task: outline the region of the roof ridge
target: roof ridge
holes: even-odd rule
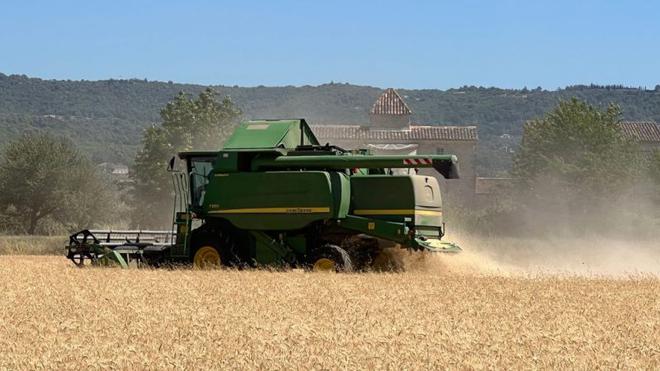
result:
[[[369,114],[386,115],[408,115],[412,114],[412,110],[408,106],[404,100],[394,88],[387,88],[377,99],[372,106]]]

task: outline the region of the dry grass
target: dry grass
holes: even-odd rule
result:
[[[62,255],[65,251],[65,244],[68,240],[68,237],[58,236],[6,236],[0,235],[0,255]]]
[[[401,274],[315,274],[302,272],[155,270],[75,269],[61,257],[0,256],[0,369],[71,368],[158,369],[162,368],[319,369],[391,368],[395,369],[464,368],[638,368],[659,369],[660,363],[660,281],[655,277],[603,278],[476,274],[458,269],[433,269],[454,263],[412,264],[421,268]]]

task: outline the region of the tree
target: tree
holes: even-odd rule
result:
[[[193,150],[218,150],[224,141],[231,133],[242,113],[227,96],[218,102],[215,91],[207,87],[196,99],[192,99],[182,91],[160,111],[162,125],[149,127],[144,133],[141,150],[137,154],[135,164],[131,172],[131,177],[134,181],[135,187],[133,192],[135,207],[133,215],[133,223],[140,227],[162,227],[171,221],[171,215],[173,196],[172,181],[166,170],[168,160],[178,152]]]
[[[562,204],[571,215],[593,216],[598,213],[600,208],[608,202],[613,202],[623,195],[625,190],[637,179],[640,171],[640,160],[637,145],[623,136],[619,124],[621,112],[617,106],[611,105],[603,111],[575,98],[568,101],[561,101],[557,107],[542,118],[529,122],[525,127],[523,141],[514,161],[514,173],[528,202],[538,208],[550,209]]]
[[[75,147],[72,142],[44,134],[32,134],[28,133],[8,145],[6,149],[0,165],[0,209],[4,222],[12,226],[11,232],[33,234],[40,231],[42,225],[46,220],[64,229],[91,227],[93,223],[102,223],[109,220],[112,215],[114,201],[112,193],[106,184],[100,177],[95,168]]]

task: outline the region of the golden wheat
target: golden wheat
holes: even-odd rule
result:
[[[75,269],[62,257],[0,256],[0,369],[72,369],[89,368],[150,369],[172,368],[273,369],[424,369],[444,367],[459,368],[660,368],[660,282],[656,277],[598,278],[542,276],[530,277],[434,272],[427,269],[403,273],[317,274],[304,272],[159,270]]]

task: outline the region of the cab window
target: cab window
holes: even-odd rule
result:
[[[189,169],[190,177],[191,203],[192,207],[202,207],[206,190],[206,186],[209,182],[209,177],[213,168],[214,157],[196,157],[190,158],[190,165]]]

